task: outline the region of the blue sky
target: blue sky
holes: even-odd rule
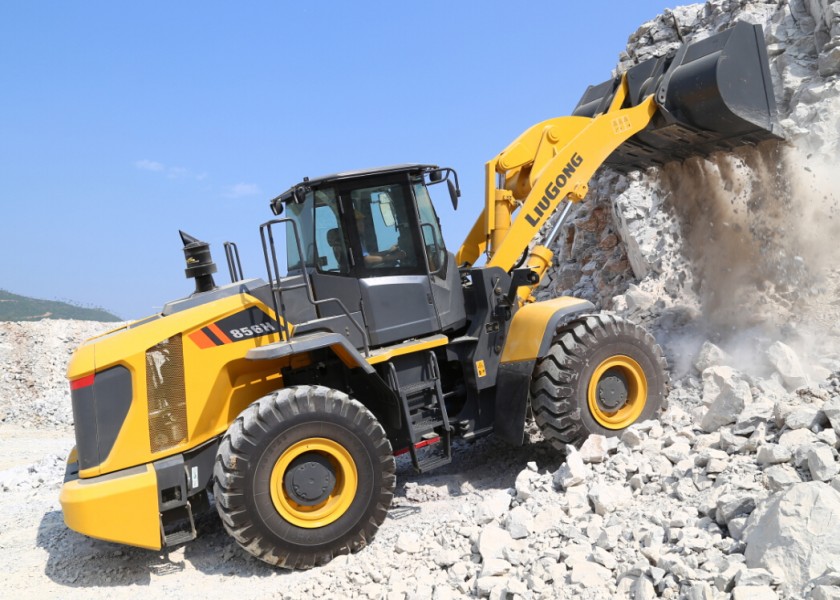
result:
[[[138,318],[158,311],[164,302],[190,294],[194,286],[184,279],[179,228],[211,243],[219,269],[218,282],[227,283],[222,241],[238,242],[246,277],[265,276],[257,226],[271,217],[267,200],[307,176],[406,162],[435,163],[457,169],[463,193],[457,214],[440,192],[436,198],[448,247],[456,250],[482,206],[483,164],[531,124],[570,112],[587,86],[607,79],[631,33],[663,10],[681,3],[658,0],[568,2],[434,1],[422,2],[5,2],[0,12],[0,287],[14,293],[104,307],[124,318]]]

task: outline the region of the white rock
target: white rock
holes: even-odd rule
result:
[[[807,453],[807,464],[813,480],[825,482],[831,479],[840,472],[840,466],[835,459],[834,454],[830,448],[822,443],[811,447]]]
[[[585,463],[600,463],[607,459],[609,446],[606,436],[592,434],[585,440],[580,449],[580,455]]]
[[[395,546],[395,551],[399,553],[406,553],[411,554],[419,552],[423,547],[417,534],[410,532],[402,532],[397,539]]]
[[[704,381],[710,384],[704,386],[704,402],[710,404],[700,423],[701,428],[707,432],[713,432],[728,424],[735,422],[738,416],[748,404],[752,403],[752,396],[749,385],[736,371],[727,367],[712,367],[703,372]]]
[[[769,586],[737,586],[732,591],[732,600],[778,600],[779,598],[778,594]]]
[[[496,490],[488,497],[483,500],[477,505],[475,517],[477,522],[483,525],[491,522],[499,518],[507,512],[511,504],[513,498],[506,490]]]
[[[770,346],[767,350],[767,357],[770,363],[781,376],[787,388],[791,390],[808,384],[808,380],[798,356],[790,347],[779,341],[777,341]]]
[[[483,562],[493,559],[503,558],[505,550],[511,548],[514,544],[513,540],[508,532],[494,525],[487,525],[482,530],[479,536],[478,547]]]
[[[632,495],[629,489],[625,486],[621,484],[597,484],[589,489],[589,498],[592,503],[595,513],[602,516],[628,505],[632,500]]]
[[[589,470],[585,464],[580,453],[575,450],[570,450],[566,457],[565,463],[558,468],[553,477],[554,486],[560,489],[567,489],[585,482],[589,474]]]
[[[773,496],[752,513],[744,535],[746,564],[751,568],[763,568],[781,577],[783,582],[800,590],[813,578],[840,564],[840,510],[840,492],[821,482],[809,482],[794,485],[787,490]]]
[[[603,566],[593,562],[585,561],[579,561],[574,564],[570,578],[571,583],[583,585],[586,588],[597,588],[607,586],[612,580],[612,573]]]
[[[512,565],[506,560],[499,558],[492,558],[482,562],[482,568],[479,576],[480,578],[493,577],[506,574],[511,571]]]
[[[792,459],[792,451],[790,447],[776,444],[764,444],[759,446],[755,461],[760,465],[772,465],[790,462]]]

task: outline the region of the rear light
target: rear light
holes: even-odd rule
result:
[[[70,387],[71,391],[77,390],[83,388],[93,385],[94,381],[94,374],[89,375],[70,381]]]

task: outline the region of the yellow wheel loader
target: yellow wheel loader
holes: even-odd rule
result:
[[[454,205],[461,193],[455,171],[434,165],[410,164],[302,180],[269,202],[275,217],[260,227],[267,279],[244,279],[235,245],[225,246],[232,283],[217,287],[208,245],[182,232],[187,276],[195,279],[195,293],[169,303],[157,314],[84,342],[68,366],[77,445],[70,455],[60,498],[67,526],[88,536],[156,550],[195,538],[195,514],[215,504],[225,528],[247,552],[273,565],[305,569],[367,545],[386,516],[395,486],[395,456],[406,452],[417,471],[425,472],[450,462],[453,438],[471,439],[492,433],[522,445],[529,406],[545,437],[558,448],[582,442],[589,434],[617,435],[635,422],[658,417],[666,391],[665,361],[654,339],[642,328],[616,316],[600,313],[586,300],[564,297],[537,303],[531,294],[552,262],[550,247],[572,203],[585,199],[589,180],[602,164],[627,171],[779,137],[763,34],[759,26],[743,24],[640,65],[586,92],[572,115],[536,124],[486,164],[486,200],[466,240],[454,254],[446,246],[428,189],[445,182]],[[531,242],[552,217],[555,224],[545,243],[528,249]],[[285,232],[285,253],[278,252],[274,234]]]

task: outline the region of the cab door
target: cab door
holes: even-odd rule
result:
[[[352,258],[358,273],[362,308],[372,346],[380,346],[435,333],[441,329],[426,265],[425,256],[407,175],[397,177],[374,180],[345,191],[342,196],[351,208],[350,229],[353,235]]]

